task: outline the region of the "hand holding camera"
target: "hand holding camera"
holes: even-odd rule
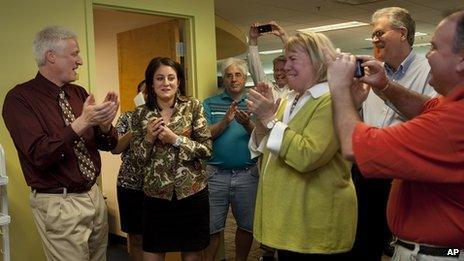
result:
[[[268,34],[272,34],[277,36],[281,39],[284,44],[287,38],[285,30],[274,21],[270,21],[266,23],[260,23],[256,22],[250,26],[249,37],[250,45],[257,45],[257,38],[262,35]]]
[[[361,59],[356,59],[356,67],[354,77],[356,78],[360,78],[364,76],[365,74],[364,67],[362,66],[363,60]]]
[[[260,34],[261,34],[265,33],[270,32],[272,31],[272,27],[271,24],[266,24],[258,26],[257,25],[257,29]]]

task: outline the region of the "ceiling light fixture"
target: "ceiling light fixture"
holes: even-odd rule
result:
[[[278,54],[276,53],[281,54],[283,51],[283,49],[274,49],[276,50],[263,51],[259,51],[259,54],[265,55],[274,54]]]
[[[352,21],[350,22],[340,23],[315,27],[300,29],[296,30],[304,33],[311,32],[322,32],[336,30],[351,28],[370,25],[369,24],[369,23],[360,22],[356,21]]]
[[[417,44],[414,44],[413,47],[424,47],[431,46],[431,43],[421,43]]]

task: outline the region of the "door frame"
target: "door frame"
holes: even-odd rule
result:
[[[197,74],[195,68],[192,68],[193,60],[193,49],[187,45],[191,45],[193,37],[189,36],[193,26],[193,17],[182,15],[168,15],[164,12],[142,10],[126,7],[121,7],[103,4],[97,4],[89,0],[85,0],[86,42],[80,43],[87,48],[81,48],[86,51],[86,60],[87,68],[85,69],[88,76],[88,89],[90,93],[94,93],[99,103],[107,91],[115,91],[119,90],[119,83],[115,83],[108,85],[110,89],[97,85],[101,83],[99,79],[102,75],[97,75],[97,62],[96,45],[95,41],[98,31],[95,31],[94,12],[95,8],[114,11],[118,11],[157,16],[170,17],[178,19],[182,21],[183,30],[182,37],[188,50],[184,56],[185,69],[189,72],[186,73],[187,87],[191,95],[195,96],[196,89],[192,88],[197,85],[192,77]],[[118,172],[117,168],[120,164],[119,155],[113,155],[109,153],[101,153],[102,166],[100,178],[97,181],[105,195],[108,197],[107,202],[109,207],[108,212],[114,216],[114,224],[109,218],[109,224],[111,232],[121,236],[122,232],[117,226],[120,221],[119,216],[116,216],[118,210],[116,188],[113,183],[115,183],[115,176]]]
[[[183,19],[184,23],[183,24],[182,35],[184,46],[184,58],[186,82],[186,91],[194,97],[198,97],[199,91],[197,79],[196,74],[197,76],[196,58],[194,49],[195,47],[195,38],[193,34],[194,30],[194,17],[180,14],[162,12],[156,10],[114,5],[115,4],[95,3],[96,2],[106,2],[104,1],[99,1],[85,0],[85,9],[87,40],[86,44],[87,46],[87,52],[89,83],[89,91],[93,92],[96,85],[96,69],[95,46],[94,22],[93,11],[95,7],[113,10],[160,16],[164,16]]]

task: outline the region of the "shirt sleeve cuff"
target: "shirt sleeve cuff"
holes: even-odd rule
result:
[[[270,133],[267,142],[267,147],[271,153],[275,154],[273,155],[278,155],[281,147],[284,135],[285,129],[289,126],[285,124],[279,121],[278,121],[273,128]]]
[[[63,137],[64,142],[70,146],[70,147],[74,147],[74,143],[75,145],[79,140],[80,138],[78,134],[72,129],[71,125],[68,125],[65,129]]]
[[[250,140],[249,138],[249,144],[248,144],[251,156],[251,159],[253,159],[261,155],[262,155],[263,152],[265,147],[267,136],[263,138],[259,144],[256,144],[256,140],[255,133],[253,130]]]
[[[254,52],[252,53],[258,53],[258,46],[256,45],[249,45],[249,49],[250,53]]]

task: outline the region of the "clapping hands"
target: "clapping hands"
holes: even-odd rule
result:
[[[280,103],[280,99],[274,100],[274,99],[271,87],[267,84],[263,82],[259,82],[254,89],[250,89],[248,93],[247,106],[251,112],[255,115],[257,120],[264,124],[268,121],[274,118]]]
[[[102,103],[97,105],[93,94],[90,94],[84,102],[81,115],[70,125],[76,133],[80,135],[88,128],[94,126],[99,126],[103,132],[108,132],[115,117],[119,106],[118,95],[113,92],[109,92]]]
[[[166,126],[162,117],[156,118],[158,117],[153,117],[148,120],[147,127],[146,136],[146,140],[152,143],[154,143],[156,139],[158,139],[164,144],[173,144],[178,136],[178,135],[173,132],[170,128]]]

